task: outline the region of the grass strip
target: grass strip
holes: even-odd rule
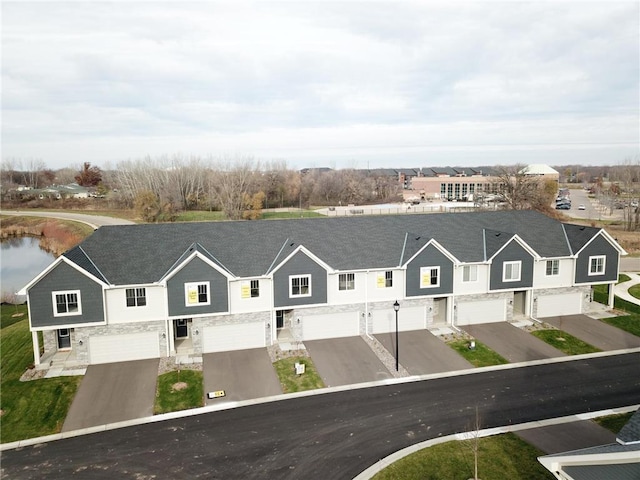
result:
[[[626,331],[632,334],[640,337],[640,315],[629,315],[625,316],[622,316],[606,318],[600,320],[608,324]]]
[[[31,336],[26,315],[16,323],[5,322],[5,318],[14,314],[15,306],[2,305],[0,309],[2,314],[2,326],[0,344],[0,404],[2,408],[2,427],[0,431],[0,442],[5,443],[60,432],[63,423],[81,380],[82,376],[62,377],[21,382],[20,377],[33,362]],[[22,305],[18,307],[26,312],[26,306]]]
[[[610,415],[603,417],[599,417],[593,420],[598,424],[616,434],[620,431],[625,424],[630,420],[634,413],[635,412],[629,412],[629,413]]]
[[[638,299],[640,299],[640,284],[637,284],[628,289],[628,293],[634,297]]]
[[[279,360],[273,364],[282,387],[283,393],[289,393],[324,388],[325,386],[310,357],[292,357]],[[303,363],[305,366],[305,373],[297,375],[295,369],[295,363]]]
[[[491,349],[482,343],[477,341],[474,349],[469,349],[469,340],[456,340],[448,343],[448,345],[460,354],[475,367],[480,367],[504,364],[510,363],[507,360]]]
[[[426,448],[397,461],[374,476],[374,480],[439,480],[443,479],[454,480],[466,480],[473,477],[474,469],[474,456],[472,452],[471,441],[452,441]],[[537,461],[537,457],[545,454],[511,433],[479,439],[478,468],[478,477],[482,479],[539,480],[551,480],[556,478]]]
[[[203,375],[201,371],[189,370],[176,370],[158,376],[157,389],[154,410],[154,414],[160,414],[200,407],[204,406],[204,398]]]
[[[601,350],[561,330],[551,329],[545,330],[538,330],[531,333],[531,334],[550,345],[563,352],[569,355],[575,355],[600,352]]]

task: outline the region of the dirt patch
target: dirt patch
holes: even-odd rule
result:
[[[186,389],[188,386],[189,385],[185,382],[177,382],[172,385],[172,391],[180,391]]]

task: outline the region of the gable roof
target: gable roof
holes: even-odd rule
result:
[[[88,271],[98,273],[111,284],[122,285],[158,282],[185,257],[190,248],[195,248],[212,261],[235,276],[242,277],[261,276],[267,274],[301,245],[332,268],[340,271],[398,267],[401,259],[405,262],[429,241],[434,240],[461,262],[485,262],[484,230],[504,232],[506,240],[516,235],[542,257],[569,257],[572,252],[562,223],[534,211],[499,211],[490,212],[394,215],[308,219],[127,225],[101,227],[77,247],[65,253],[65,257]],[[587,227],[587,232],[580,231],[579,244],[584,244],[600,230]]]

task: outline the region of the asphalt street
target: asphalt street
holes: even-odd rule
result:
[[[162,478],[181,479],[207,478],[350,479],[380,459],[398,450],[422,441],[471,429],[477,406],[483,429],[638,404],[640,400],[640,352],[516,368],[509,368],[449,377],[294,398],[81,436],[2,452],[2,479],[79,478],[106,479]]]

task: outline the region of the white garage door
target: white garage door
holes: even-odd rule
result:
[[[250,323],[222,325],[216,326],[205,327],[203,333],[203,352],[207,353],[265,347],[265,327],[264,322],[254,322]]]
[[[398,313],[398,331],[404,331],[426,329],[425,307],[417,307],[403,308],[401,307]],[[373,326],[373,334],[395,331],[395,312],[392,308],[387,310],[377,310],[372,312]]]
[[[569,293],[552,295],[538,296],[537,305],[537,317],[541,318],[546,317],[561,315],[580,314],[582,307],[582,294],[579,292],[575,293]]]
[[[311,340],[355,336],[359,335],[358,312],[349,312],[347,313],[321,315],[308,315],[301,318],[303,326],[303,340]]]
[[[139,360],[151,358],[156,358],[160,356],[159,332],[142,332],[130,334],[103,336],[93,336],[89,338],[89,356],[91,364],[97,364],[126,361]]]
[[[457,325],[467,325],[498,322],[506,320],[506,304],[504,299],[497,299],[495,300],[487,300],[474,302],[458,303],[457,308]]]

